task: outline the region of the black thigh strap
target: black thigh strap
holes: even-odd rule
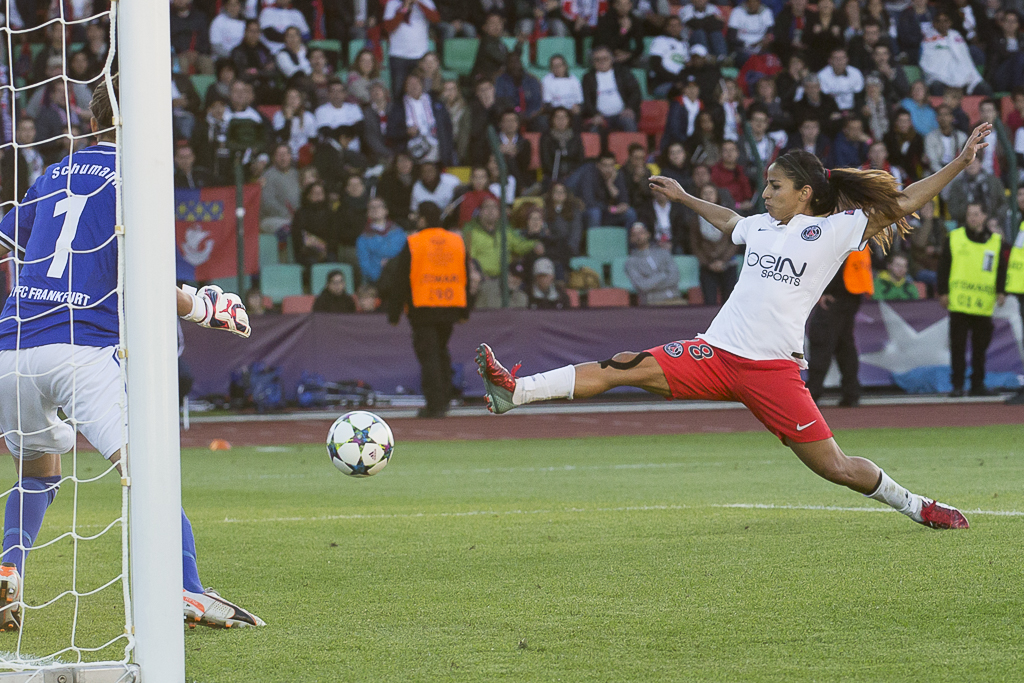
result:
[[[625,363],[616,361],[614,359],[610,359],[602,361],[599,364],[602,369],[605,369],[609,367],[619,370],[629,370],[634,368],[647,357],[653,357],[651,353],[645,351],[639,353],[631,360]]]

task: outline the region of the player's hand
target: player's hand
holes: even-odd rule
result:
[[[191,287],[182,289],[194,297],[194,304],[192,312],[183,317],[193,321],[203,327],[226,330],[245,338],[250,336],[251,330],[247,313],[244,305],[238,296],[232,293],[226,293],[219,287],[210,285],[195,291]]]
[[[975,128],[965,145],[958,158],[962,162],[963,166],[967,166],[975,159],[977,152],[989,146],[989,143],[983,141],[992,131],[992,124],[987,122],[981,124]]]
[[[654,176],[650,178],[650,186],[651,190],[664,196],[671,201],[677,202],[681,202],[689,196],[676,180],[662,176]]]

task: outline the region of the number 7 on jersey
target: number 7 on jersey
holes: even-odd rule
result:
[[[72,243],[76,235],[84,208],[89,197],[78,195],[70,195],[56,202],[54,209],[54,218],[64,214],[64,219],[61,230],[56,240],[52,262],[47,272],[47,277],[56,278],[62,278],[67,270]]]

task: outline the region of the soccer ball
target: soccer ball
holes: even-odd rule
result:
[[[364,411],[353,411],[340,416],[330,428],[326,442],[328,454],[333,464],[344,474],[356,477],[371,476],[378,473],[388,464],[394,449],[394,438],[390,427],[377,415]]]

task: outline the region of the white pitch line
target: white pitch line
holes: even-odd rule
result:
[[[559,510],[549,509],[495,511],[497,510],[479,510],[459,512],[426,513],[333,515],[312,517],[287,517],[244,519],[224,518],[223,523],[236,524],[286,522],[310,522],[379,519],[406,519],[449,518],[481,516],[488,515],[503,516],[571,513],[575,514],[592,513],[679,510],[687,510],[707,508],[724,509],[758,509],[812,511],[872,512],[894,512],[890,507],[851,507],[812,505],[787,505],[736,503],[734,504],[714,504],[702,506],[678,505],[662,505],[628,506],[609,508],[567,508]],[[965,512],[972,515],[1024,517],[1024,511],[1007,510],[999,511],[974,509]]]

